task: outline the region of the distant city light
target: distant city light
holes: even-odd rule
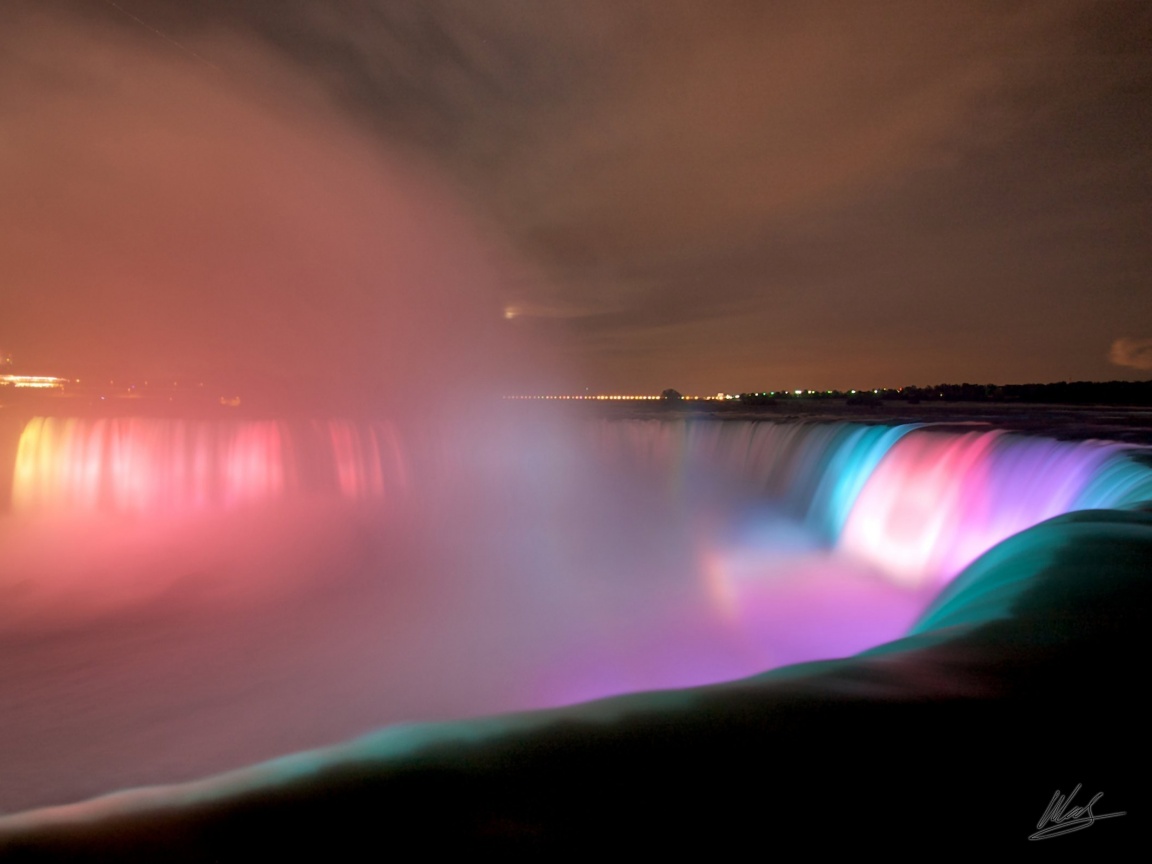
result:
[[[61,389],[68,383],[68,379],[46,376],[13,375],[12,374],[0,375],[0,384],[13,386],[19,388],[33,388],[46,389],[50,388]]]
[[[513,394],[503,396],[503,400],[518,401],[663,401],[667,398],[663,395],[643,394]],[[676,397],[675,401],[740,401],[740,395],[719,393],[709,396],[687,395]]]
[[[579,401],[641,401],[662,400],[663,396],[646,394],[640,395],[594,394],[567,395],[559,394],[554,395],[542,394],[538,395],[524,394],[522,395],[507,395],[502,398],[506,400],[537,400],[566,401],[570,400]],[[682,397],[688,399],[692,399],[700,397]]]
[[[774,391],[750,391],[740,394],[727,393],[720,391],[710,395],[685,395],[676,394],[671,401],[699,401],[718,402],[739,401],[743,398],[772,397],[815,397],[819,399],[826,397],[843,397],[860,393],[869,393],[878,394],[903,391],[894,391],[888,388],[868,390],[853,389],[846,391],[830,390],[800,389]],[[643,394],[592,394],[587,392],[580,394],[510,394],[502,397],[506,400],[573,401],[670,401],[665,395]]]

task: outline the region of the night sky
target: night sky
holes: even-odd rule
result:
[[[0,23],[0,348],[22,372],[75,376],[212,377],[255,387],[278,382],[404,396],[452,385],[508,392],[635,392],[872,387],[949,382],[1009,383],[1152,378],[1152,5],[1142,0],[795,2],[331,0],[6,0]]]

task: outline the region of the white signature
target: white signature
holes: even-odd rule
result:
[[[1078,784],[1066,798],[1057,790],[1037,825],[1037,831],[1030,836],[1028,840],[1042,840],[1088,828],[1098,820],[1126,815],[1125,811],[1098,815],[1093,813],[1092,806],[1103,796],[1102,792],[1096,794],[1084,807],[1071,807],[1072,801],[1080,789],[1082,784]]]

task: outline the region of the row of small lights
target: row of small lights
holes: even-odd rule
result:
[[[658,395],[510,395],[502,397],[507,400],[587,401],[646,401],[661,400],[665,397]],[[718,393],[713,396],[681,396],[680,399],[686,401],[713,401],[740,400],[740,395]],[[814,390],[794,390],[790,391],[768,391],[753,395],[765,396],[788,395],[816,395],[819,391]],[[854,389],[848,392],[854,394],[861,392]],[[831,395],[834,391],[828,390],[824,394]],[[879,394],[881,390],[875,389],[872,393]]]
[[[0,375],[0,386],[12,386],[16,388],[53,389],[62,389],[69,383],[81,384],[81,379],[68,379],[49,376],[6,375]],[[219,401],[223,407],[238,407],[241,403],[241,398],[237,396],[220,396]],[[136,384],[126,386],[126,392],[136,391]],[[177,381],[172,381],[172,387],[179,386]],[[197,386],[201,388],[205,385],[201,381]],[[109,385],[115,386],[115,381],[109,381]],[[144,385],[149,387],[149,382],[145,380]],[[100,399],[105,400],[105,396],[101,395]],[[173,401],[171,396],[168,401]]]
[[[71,379],[48,376],[37,376],[4,374],[0,376],[0,385],[9,385],[17,387],[50,388],[61,388],[70,384],[81,385],[81,379]],[[137,384],[119,385],[128,390],[136,390]],[[204,382],[199,382],[193,386],[204,388]],[[111,386],[116,386],[115,380],[111,380],[107,383]],[[180,386],[178,381],[172,381],[172,387]],[[151,386],[151,382],[143,381],[144,386]]]
[[[757,394],[754,393],[750,395],[766,396],[785,395],[814,395],[820,392],[812,389],[806,390],[798,390],[789,390],[761,392]],[[850,394],[856,394],[860,392],[869,392],[867,391],[859,391],[854,389],[847,391]],[[831,390],[827,390],[822,392],[826,395],[832,395],[835,391]],[[874,388],[871,392],[878,395],[882,390]],[[740,398],[738,397],[726,397],[729,398]],[[899,391],[904,388],[898,388]]]
[[[663,398],[658,395],[511,395],[502,397],[507,400],[554,400],[565,401],[569,400],[586,401],[626,401],[659,400]],[[696,397],[683,397],[687,399]]]

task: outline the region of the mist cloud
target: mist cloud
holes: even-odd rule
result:
[[[73,376],[206,377],[341,403],[402,398],[452,385],[466,390],[496,375],[504,343],[499,287],[516,266],[510,249],[477,221],[431,162],[379,136],[370,136],[336,108],[325,91],[257,42],[226,31],[200,34],[192,51],[176,51],[168,41],[100,23],[41,15],[33,10],[5,32],[0,83],[0,110],[6,132],[0,158],[6,191],[0,204],[0,256],[5,262],[3,335],[6,347],[23,367]]]

